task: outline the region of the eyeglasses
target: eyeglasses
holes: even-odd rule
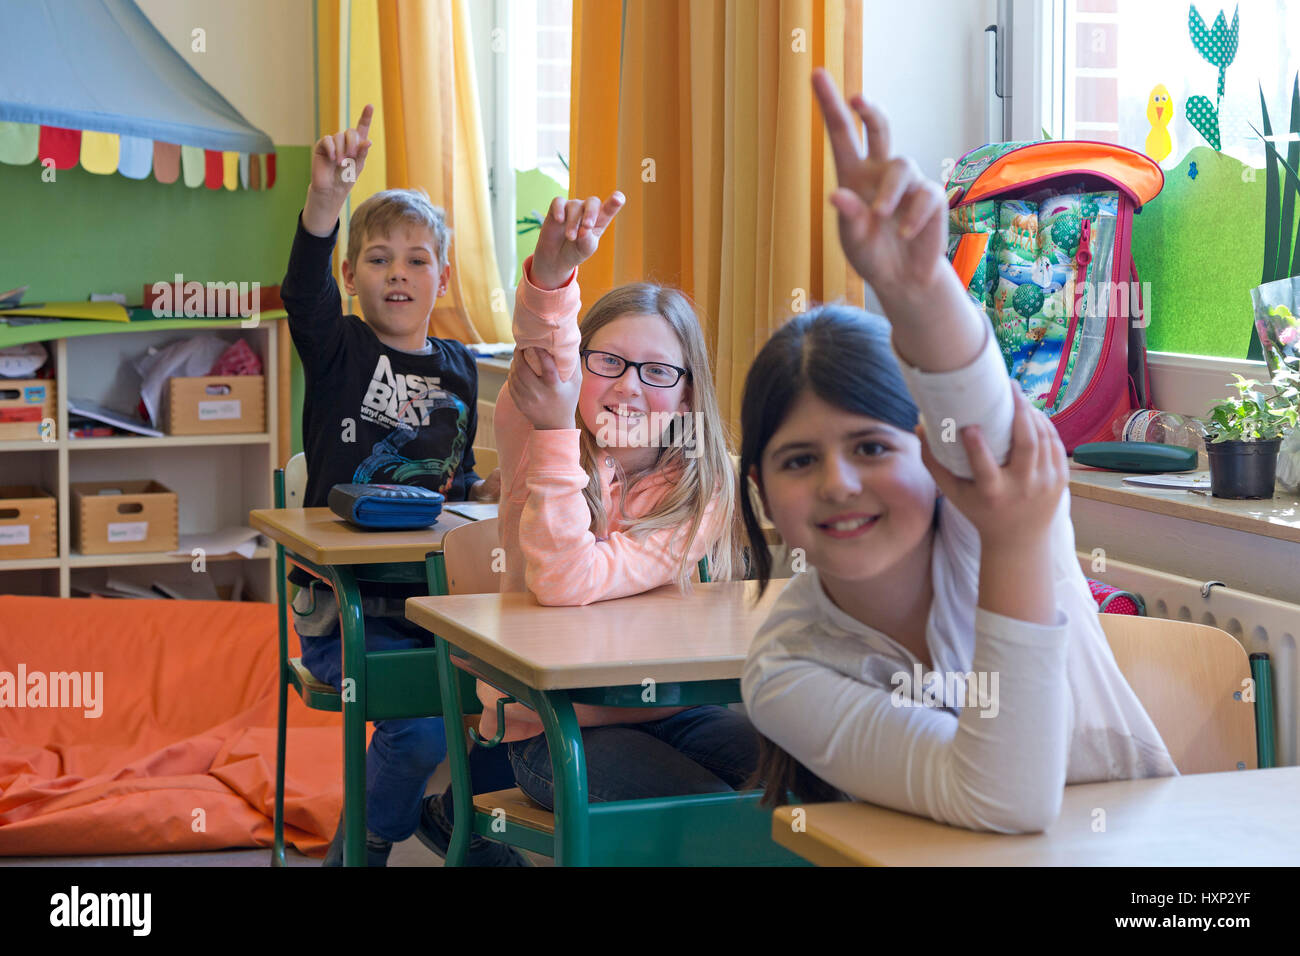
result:
[[[676,385],[681,378],[690,374],[687,369],[660,362],[631,362],[616,354],[600,351],[584,350],[580,353],[584,359],[585,368],[595,375],[614,379],[621,378],[629,365],[636,370],[640,381],[649,386],[660,388],[667,388]]]

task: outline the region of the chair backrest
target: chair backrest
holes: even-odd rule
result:
[[[495,403],[478,399],[477,404],[477,419],[475,443],[475,447],[495,448],[494,425]]]
[[[298,453],[291,457],[285,467],[285,499],[283,507],[297,508],[304,507],[303,503],[307,481],[307,469],[305,453]]]
[[[471,522],[448,531],[443,538],[443,553],[449,594],[495,593],[500,590],[501,575],[492,568],[495,562],[493,551],[499,547],[498,518]]]
[[[499,458],[497,450],[489,447],[481,447],[476,445],[473,450],[475,462],[475,471],[480,477],[485,478],[494,470],[499,467]]]
[[[1257,768],[1254,704],[1234,697],[1234,693],[1244,694],[1251,674],[1248,657],[1242,645],[1227,632],[1208,625],[1148,617],[1100,614],[1100,620],[1118,666],[1155,725],[1181,774]]]

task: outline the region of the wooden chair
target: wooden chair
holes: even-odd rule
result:
[[[444,560],[449,594],[493,593],[499,590],[501,576],[492,570],[494,548],[499,546],[498,518],[476,522],[451,530],[444,538]],[[531,800],[517,787],[505,790],[474,795],[473,802],[476,811],[491,815],[494,810],[504,810],[506,822],[549,833],[554,833],[554,818],[552,813]],[[465,728],[478,730],[479,714],[466,714]]]
[[[477,403],[477,420],[475,444],[475,448],[495,449],[494,425],[495,403],[479,399]]]
[[[493,448],[481,447],[476,445],[473,449],[475,464],[475,471],[480,477],[485,478],[495,469],[499,467],[499,456],[497,450]]]
[[[493,571],[493,550],[499,546],[499,519],[494,518],[473,522],[450,530],[443,538],[443,551],[448,593],[453,595],[462,594],[495,593],[500,590],[500,575]]]
[[[1247,655],[1241,644],[1225,631],[1207,625],[1149,617],[1104,614],[1098,615],[1118,666],[1153,721],[1180,772],[1186,774],[1257,768],[1255,707],[1241,699],[1252,672]]]

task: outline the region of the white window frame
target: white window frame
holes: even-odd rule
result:
[[[1064,128],[1064,117],[1072,111],[1074,92],[1064,79],[1073,61],[1075,46],[1066,32],[1066,0],[998,0],[998,26],[1005,49],[1012,53],[1004,65],[1004,91],[1010,91],[1010,109],[1002,102],[1007,118],[1003,128],[1007,140],[1033,140],[1041,138],[1043,128],[1060,137]],[[1268,376],[1266,363],[1261,361],[1148,351],[1152,393],[1162,409],[1203,418],[1213,403],[1229,395],[1233,372],[1266,382]]]

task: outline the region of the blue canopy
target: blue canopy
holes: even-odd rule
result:
[[[267,135],[249,124],[231,104],[200,77],[131,0],[0,0],[0,19],[9,38],[0,57],[0,121],[105,132],[218,151],[272,153],[275,147]]]

